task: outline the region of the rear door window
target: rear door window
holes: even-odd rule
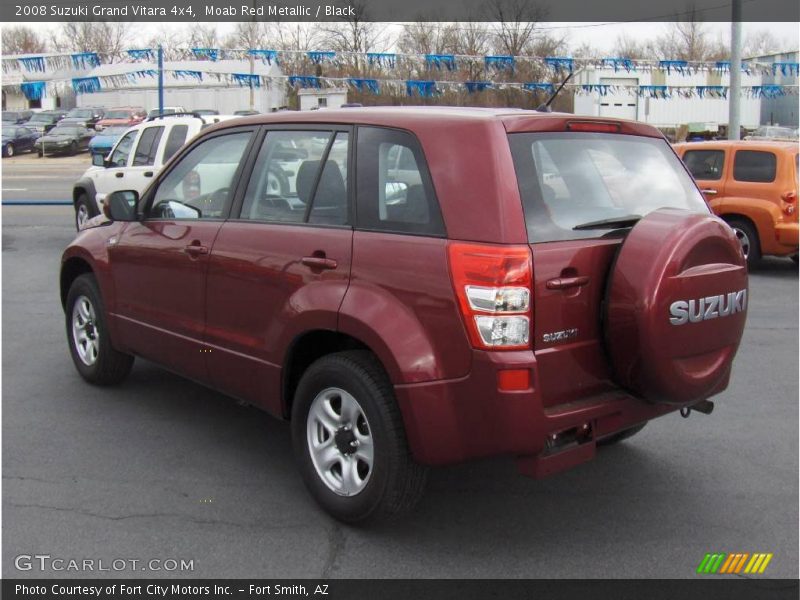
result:
[[[170,129],[165,146],[163,159],[162,162],[166,163],[182,146],[186,142],[186,138],[188,133],[188,125],[175,125]]]
[[[360,127],[358,131],[357,166],[357,226],[361,229],[440,236],[445,234],[443,221],[422,150],[416,138],[408,132],[382,128]]]
[[[133,161],[133,166],[150,166],[154,164],[155,158],[159,143],[161,137],[164,129],[161,125],[157,127],[148,127],[142,130],[137,146]]]
[[[724,150],[691,150],[684,153],[683,160],[693,177],[698,180],[720,180],[722,176],[724,161]]]
[[[581,230],[574,227],[598,221],[640,217],[660,208],[669,207],[708,213],[705,202],[681,163],[664,140],[633,135],[565,132],[561,133],[516,133],[509,136],[530,242],[536,242],[597,237],[620,226],[596,227]]]
[[[774,181],[776,176],[776,169],[777,163],[776,156],[773,152],[745,150],[738,150],[735,155],[733,169],[733,176],[736,181],[745,182],[754,182],[765,183]]]

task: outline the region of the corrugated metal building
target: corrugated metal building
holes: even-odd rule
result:
[[[798,95],[786,95],[784,96],[768,97],[761,99],[760,114],[761,124],[779,125],[797,128],[800,124],[800,120],[798,116]],[[777,64],[773,75],[763,75],[763,84],[798,85],[798,70],[782,69]],[[800,52],[792,51],[749,58],[745,61],[771,64],[780,63],[798,63]]]

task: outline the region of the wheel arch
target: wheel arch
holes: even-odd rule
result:
[[[765,238],[761,231],[757,222],[753,220],[750,216],[738,212],[732,211],[719,214],[720,218],[730,225],[730,222],[738,220],[743,221],[750,225],[753,229],[757,238],[755,241],[758,245],[759,250],[763,250],[762,240]]]
[[[73,208],[77,209],[77,202],[81,195],[85,194],[89,200],[89,206],[93,213],[93,216],[100,213],[96,205],[96,190],[94,184],[91,179],[83,178],[75,183],[72,194]]]
[[[60,276],[60,296],[62,308],[66,310],[66,300],[70,288],[77,277],[87,273],[94,274],[94,270],[89,262],[84,258],[80,256],[72,256],[65,260],[61,267]]]

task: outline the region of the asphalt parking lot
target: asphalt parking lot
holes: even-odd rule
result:
[[[79,378],[69,358],[57,285],[60,252],[74,235],[71,208],[56,206],[4,206],[2,213],[2,323],[3,577],[149,576],[303,578],[307,577],[648,578],[691,578],[706,552],[773,552],[766,576],[798,578],[798,270],[791,261],[770,259],[751,276],[748,324],[728,391],[717,398],[715,414],[684,419],[675,414],[660,418],[631,440],[600,452],[595,461],[547,480],[535,481],[518,476],[510,459],[496,459],[431,471],[427,494],[415,512],[398,522],[367,529],[344,527],[322,513],[307,494],[292,461],[288,426],[262,413],[138,360],[127,382],[115,389],[91,388]],[[194,571],[140,573],[134,570],[91,573],[15,569],[14,558],[21,554],[46,554],[61,558],[194,560]],[[4,165],[3,188],[23,187],[18,173]]]

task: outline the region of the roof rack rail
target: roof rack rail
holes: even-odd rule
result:
[[[153,121],[157,119],[169,118],[173,117],[186,116],[190,116],[202,119],[202,117],[199,113],[188,111],[183,112],[176,112],[150,116],[146,118],[147,122]]]

